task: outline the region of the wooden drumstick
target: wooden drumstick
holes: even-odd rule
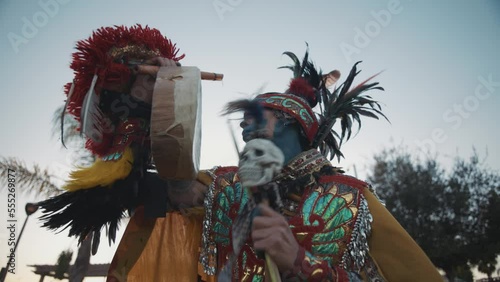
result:
[[[147,74],[152,76],[156,76],[160,68],[160,66],[148,65],[136,65],[135,68],[138,74]],[[201,76],[201,79],[204,80],[220,81],[223,80],[224,75],[222,74],[211,72],[206,72],[202,71],[200,72]]]
[[[201,79],[204,80],[208,80],[219,81],[223,80],[224,75],[223,74],[208,72],[201,71]]]

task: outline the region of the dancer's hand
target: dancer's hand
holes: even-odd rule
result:
[[[149,65],[162,66],[180,66],[180,63],[177,62],[173,60],[162,57],[154,57],[154,58],[147,60],[145,60],[143,64]]]
[[[251,237],[252,235],[253,245],[255,249],[265,251],[273,260],[279,268],[280,272],[284,272],[292,269],[299,249],[299,246],[286,220],[283,216],[272,209],[268,206],[262,204],[257,207],[260,209],[260,215],[255,217],[253,220]]]
[[[161,57],[156,57],[151,59],[146,60],[141,64],[136,66],[135,70],[136,74],[136,79],[132,86],[131,91],[131,96],[137,99],[145,102],[151,105],[152,101],[152,97],[157,74],[161,66],[162,67],[169,67],[180,66],[180,64],[173,60]]]

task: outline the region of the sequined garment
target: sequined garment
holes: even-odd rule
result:
[[[302,189],[290,189],[290,191],[301,191],[301,195],[295,195],[297,200],[293,202],[294,196],[285,205],[286,210],[284,214],[288,215],[290,227],[299,244],[305,250],[298,264],[308,264],[309,274],[300,269],[291,273],[282,274],[285,281],[355,281],[356,273],[362,272],[368,256],[368,247],[367,238],[370,233],[370,223],[372,219],[362,192],[368,186],[364,182],[338,173],[319,152],[312,150],[300,154],[285,167],[282,174],[275,179],[283,186],[293,183],[303,185]],[[206,225],[204,232],[217,247],[217,267],[219,271],[225,264],[232,252],[231,227],[249,199],[248,191],[242,187],[237,174],[237,167],[220,168],[213,171],[214,183],[211,187],[213,196],[211,225]],[[264,281],[264,261],[258,258],[253,248],[249,237],[237,257],[237,263],[232,265],[232,273],[233,281]]]

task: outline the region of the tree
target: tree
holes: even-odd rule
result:
[[[493,281],[492,278],[492,274],[495,270],[496,266],[496,258],[493,258],[492,261],[483,261],[479,262],[478,266],[478,270],[483,273],[487,274],[488,280],[489,281]]]
[[[500,214],[498,210],[500,183],[500,175],[486,168],[479,160],[476,153],[468,160],[456,158],[451,170],[448,174],[434,158],[428,158],[422,161],[414,157],[401,148],[386,149],[375,157],[375,164],[369,180],[377,190],[389,210],[426,253],[434,264],[445,271],[447,278],[452,282],[456,276],[465,280],[471,279],[468,274],[471,265],[491,263],[493,258],[500,254],[500,249],[497,242],[500,226]]]
[[[58,258],[55,272],[54,277],[59,280],[65,279],[70,267],[70,263],[72,258],[73,253],[71,250],[62,251]]]
[[[13,157],[0,157],[0,173],[1,181],[6,181],[10,169],[16,171],[16,178],[17,186],[30,188],[28,189],[22,189],[18,191],[25,195],[32,193],[34,193],[38,196],[46,198],[60,194],[63,191],[52,182],[55,176],[51,175],[48,169],[43,169],[38,165],[34,164],[33,168],[29,168],[23,161]],[[8,185],[1,185],[0,190],[5,189]]]
[[[65,192],[53,183],[54,175],[51,175],[48,169],[41,169],[40,166],[35,164],[31,170],[24,162],[16,158],[10,157],[0,157],[0,175],[2,180],[7,179],[8,169],[15,169],[17,176],[17,185],[26,188],[21,190],[21,193],[28,194],[34,193],[41,198],[48,198]],[[93,162],[94,160],[90,153],[84,149],[84,140],[80,135],[78,129],[79,123],[73,118],[64,118],[60,117],[64,107],[63,105],[54,112],[52,123],[52,132],[54,137],[60,136],[62,144],[66,147],[66,143],[71,149],[71,156],[74,164],[82,166],[87,165]],[[69,282],[81,282],[85,276],[90,264],[91,250],[91,235],[80,244],[75,262],[69,274]],[[5,187],[8,185],[1,185],[0,190]]]

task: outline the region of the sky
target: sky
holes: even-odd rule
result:
[[[51,121],[54,111],[64,103],[63,85],[73,79],[69,65],[75,42],[87,38],[93,30],[103,26],[141,24],[156,28],[173,41],[187,57],[180,62],[186,66],[196,66],[202,70],[224,74],[224,82],[203,81],[201,168],[237,164],[237,155],[232,143],[226,120],[220,113],[225,103],[235,99],[249,97],[261,88],[267,91],[284,91],[292,73],[276,68],[291,63],[283,51],[292,51],[302,58],[308,42],[312,59],[325,73],[338,68],[345,78],[355,61],[361,61],[359,82],[378,72],[383,71],[376,79],[386,90],[369,93],[382,104],[389,121],[363,120],[362,131],[342,147],[346,158],[334,163],[362,179],[366,178],[373,161],[373,155],[388,147],[400,145],[406,146],[412,153],[436,157],[447,167],[455,156],[469,157],[475,148],[490,168],[500,171],[499,120],[497,110],[500,106],[500,33],[500,1],[478,1],[450,0],[438,1],[387,0],[373,1],[270,0],[102,1],[63,0],[40,0],[26,1],[0,0],[0,57],[2,62],[0,88],[3,109],[0,113],[0,157],[16,157],[30,166],[38,164],[55,175],[54,182],[61,185],[72,167],[70,151],[62,149],[58,137],[53,137]],[[26,265],[55,263],[60,252],[68,248],[76,251],[76,241],[63,232],[56,235],[40,227],[37,221],[38,212],[30,218],[17,251],[15,275],[9,275],[6,281],[33,281],[37,278]],[[33,196],[16,197],[18,233],[25,216],[22,208],[27,202],[42,200]],[[116,246],[101,248],[91,263],[109,263]],[[6,263],[8,230],[0,227],[0,266]],[[0,224],[7,224],[7,194],[1,189]],[[85,281],[103,281],[103,279],[88,279]],[[19,192],[29,187],[16,187]]]

